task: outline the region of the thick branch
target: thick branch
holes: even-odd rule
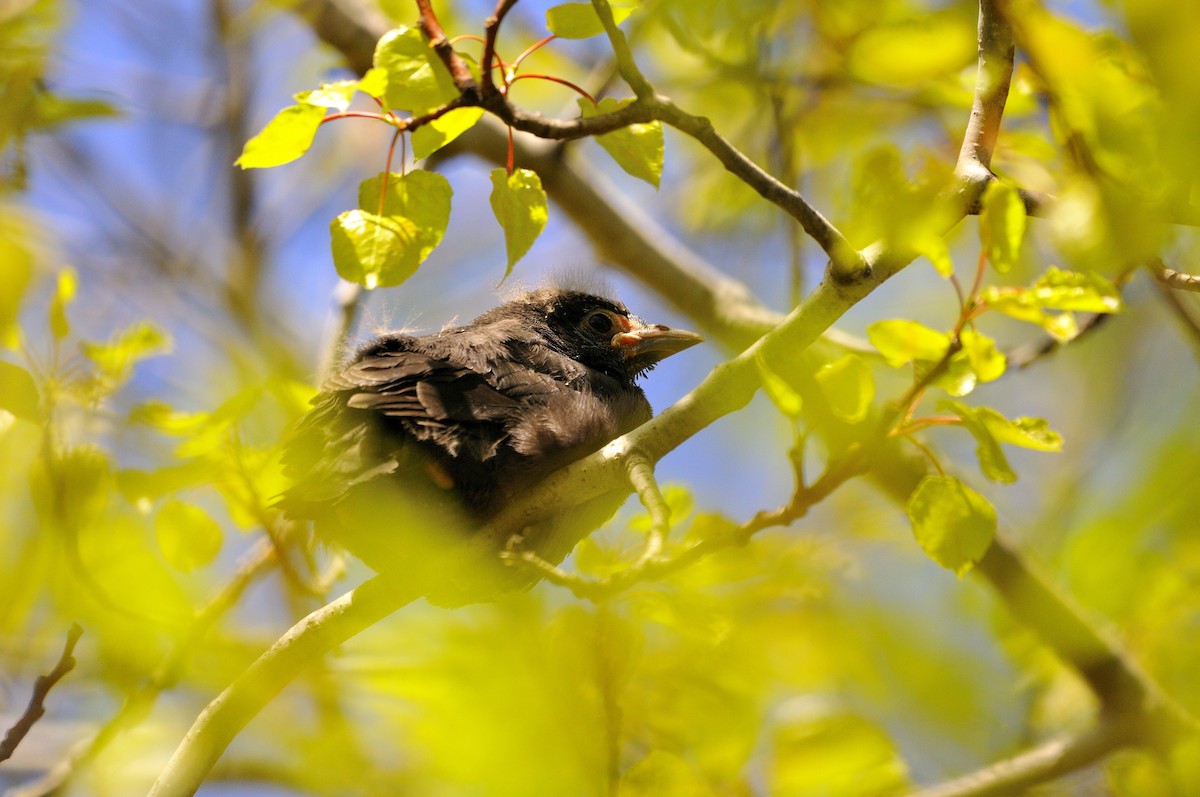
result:
[[[968,186],[979,184],[980,190],[993,176],[990,167],[1011,82],[1015,49],[1011,27],[997,9],[996,0],[980,0],[978,20],[978,68],[972,109],[956,167],[957,176]],[[966,196],[968,207],[977,203],[978,196]]]
[[[51,689],[68,673],[75,667],[76,662],[73,655],[75,647],[83,632],[82,628],[77,624],[73,624],[68,631],[63,651],[56,665],[48,674],[40,676],[36,679],[30,700],[24,712],[7,732],[0,742],[0,762],[9,759],[37,721],[45,714],[44,702]]]

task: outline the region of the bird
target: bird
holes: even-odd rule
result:
[[[650,404],[637,381],[665,358],[704,340],[693,332],[644,322],[619,302],[582,289],[548,287],[522,292],[467,324],[424,336],[388,334],[371,341],[327,381],[290,434],[282,454],[283,472],[291,483],[276,503],[291,520],[311,521],[318,539],[344,547],[376,571],[432,580],[445,553],[550,474],[642,424],[653,416]],[[547,538],[556,541],[546,555],[560,562],[579,539],[613,515],[626,495],[616,491],[561,514]]]

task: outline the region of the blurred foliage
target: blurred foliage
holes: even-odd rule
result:
[[[749,157],[800,190],[859,246],[881,240],[923,258],[845,318],[862,345],[817,347],[803,362],[757,362],[768,399],[687,443],[686,483],[664,488],[673,517],[664,557],[712,544],[712,554],[591,604],[547,583],[478,607],[411,606],[325,657],[251,723],[212,774],[247,793],[479,795],[891,795],[968,772],[1096,720],[1097,698],[986,590],[962,578],[1000,529],[1188,712],[1199,713],[1200,517],[1197,361],[1200,309],[1190,294],[1165,304],[1138,268],[1159,258],[1184,272],[1200,272],[1196,232],[1181,224],[1200,204],[1200,96],[1193,83],[1200,8],[1193,0],[1114,0],[1065,14],[1029,0],[1004,3],[1020,53],[981,216],[950,229],[944,203],[974,87],[975,4],[964,0],[648,0],[613,4],[639,64],[658,91],[712,123]],[[12,723],[74,620],[85,628],[77,669],[51,693],[47,714],[0,774],[0,789],[27,782],[81,753],[66,795],[143,793],[198,712],[291,624],[366,576],[278,513],[280,442],[313,395],[323,302],[337,272],[370,288],[403,284],[399,303],[439,325],[522,261],[581,258],[543,189],[527,168],[424,172],[357,121],[322,123],[350,108],[428,110],[454,94],[414,27],[391,34],[362,82],[335,71],[286,11],[222,0],[238,35],[221,40],[207,4],[99,3],[115,31],[83,31],[54,0],[0,3],[0,546],[0,730]],[[688,139],[647,123],[574,147],[652,214],[781,309],[791,222]],[[555,28],[564,37],[528,53],[525,76],[549,75],[594,93],[596,106],[558,81],[514,81],[512,101],[549,115],[606,113],[628,100],[589,8],[524,2],[508,18],[497,49],[511,59]],[[790,526],[739,539],[739,524],[868,446],[881,429],[933,471],[919,486],[851,481]],[[1200,794],[1200,751],[1194,738],[1165,751],[1124,750],[1074,779],[1042,785],[1039,794]],[[626,571],[643,553],[650,517],[629,507],[578,547],[564,566],[577,578],[602,580]],[[451,112],[411,141],[422,159],[477,123],[475,110]],[[492,3],[437,3],[448,34],[479,33]],[[1053,194],[1048,219],[1026,219],[1017,187]],[[1017,356],[1025,345],[1070,344],[1030,369]],[[261,292],[232,278],[233,262],[260,268]],[[411,3],[381,4],[401,24],[415,20]],[[811,282],[824,260],[801,251],[802,278]],[[479,42],[455,42],[476,70]],[[199,32],[180,39],[178,12]]]

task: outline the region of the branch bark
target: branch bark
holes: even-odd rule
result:
[[[48,674],[40,676],[36,679],[30,700],[24,712],[0,741],[0,762],[9,759],[37,721],[45,714],[45,700],[52,688],[68,673],[75,668],[74,649],[84,630],[77,624],[73,624],[69,629],[63,651],[56,665]]]

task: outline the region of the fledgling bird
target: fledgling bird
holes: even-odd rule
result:
[[[580,291],[544,288],[520,295],[469,323],[426,336],[390,335],[369,344],[347,367],[327,381],[285,447],[284,472],[293,482],[278,504],[292,518],[313,520],[318,537],[341,544],[378,572],[421,570],[454,537],[463,538],[553,471],[596,450],[652,417],[650,404],[636,380],[664,358],[702,341],[693,333],[643,322],[618,302]],[[550,558],[561,559],[574,543],[613,513],[625,496],[604,496],[564,514]]]

